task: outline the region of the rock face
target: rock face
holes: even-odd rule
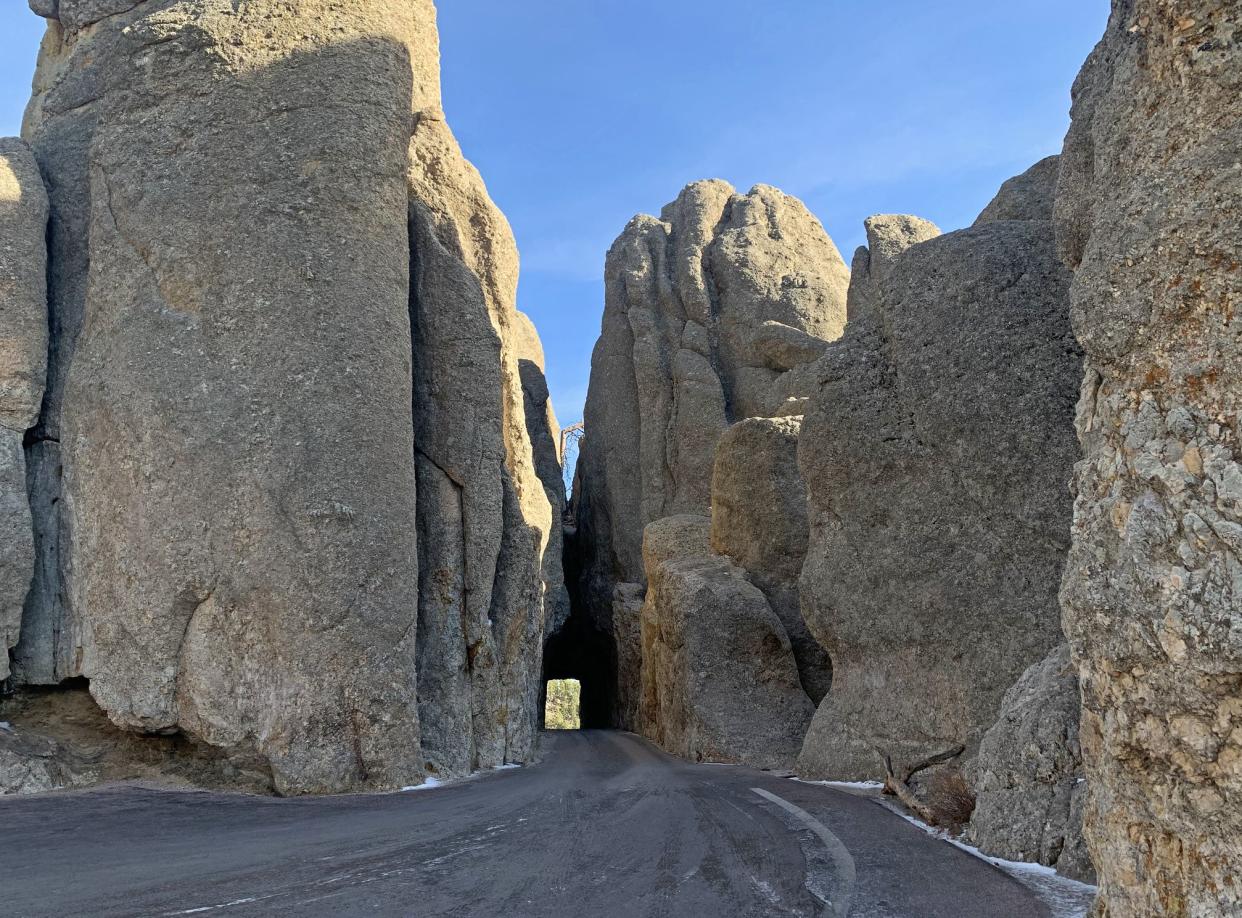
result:
[[[34,554],[32,523],[27,494],[23,436],[38,418],[46,373],[47,329],[46,248],[45,238],[48,215],[47,194],[32,152],[21,140],[0,137],[0,683],[10,677],[8,650],[18,643],[23,605],[33,574]]]
[[[54,682],[81,675],[113,723],[133,731],[173,733],[265,762],[280,793],[386,788],[418,781],[426,768],[454,773],[525,757],[535,725],[543,609],[539,574],[552,516],[527,437],[514,329],[517,261],[511,234],[439,113],[438,51],[432,2],[171,4],[63,0],[38,6],[50,21],[24,130],[50,188],[50,371],[42,415],[27,441],[38,560],[15,663],[22,682]]]
[[[1105,36],[1078,77],[1056,205],[1059,243],[1073,272],[1073,324],[1088,358],[1076,424],[1086,458],[1077,466],[1073,540],[1062,590],[1065,627],[1083,683],[1082,748],[1090,786],[1085,832],[1100,879],[1099,916],[1237,914],[1242,902],[1242,633],[1237,622],[1242,600],[1242,349],[1242,173],[1242,11],[1235,2],[1192,0],[1174,6],[1152,0],[1117,1]]]
[[[813,702],[818,704],[832,685],[832,666],[827,654],[806,628],[799,604],[798,581],[805,557],[808,533],[806,490],[798,468],[797,451],[801,418],[752,418],[733,424],[722,436],[718,444],[712,484],[711,551],[732,560],[764,594],[780,620],[792,646],[802,686]]]
[[[855,258],[867,271],[856,274],[850,302],[857,319],[816,366],[822,383],[803,424],[798,457],[808,491],[810,539],[801,581],[803,615],[833,661],[833,686],[818,709],[798,765],[810,777],[871,778],[881,773],[876,746],[901,763],[962,743],[973,748],[996,719],[1003,696],[1025,669],[1062,641],[1055,591],[1067,548],[1070,501],[1067,484],[1076,453],[1071,420],[1082,360],[1068,323],[1068,275],[1055,254],[1050,223],[1045,220],[993,220],[899,249],[932,229],[909,218],[876,218],[868,236],[891,241],[877,252]]]
[[[658,218],[640,215],[630,223],[609,252],[606,269],[606,302],[601,334],[594,351],[574,505],[576,535],[571,563],[577,611],[605,645],[613,725],[629,726],[637,691],[637,649],[625,637],[626,623],[613,618],[632,606],[632,592],[645,584],[641,545],[645,525],[676,513],[707,515],[717,440],[733,420],[798,412],[810,382],[799,370],[842,332],[848,271],[821,225],[800,202],[764,185],[743,196],[721,181],[691,184]]]
[[[741,569],[709,551],[710,520],[686,515],[660,519],[646,527],[643,550],[648,582],[641,623],[642,692],[638,715],[640,731],[666,750],[694,761],[736,762],[764,768],[790,767],[814,708],[801,685],[789,637],[761,591],[749,582]]]
[[[1087,882],[1094,882],[1094,874],[1081,831],[1086,792],[1079,741],[1079,685],[1067,645],[1062,644],[1042,661],[1031,666],[1005,695],[998,720],[983,737],[973,769],[976,805],[969,829],[975,842],[985,853],[1012,860],[1038,862],[1056,868],[1059,873]]]

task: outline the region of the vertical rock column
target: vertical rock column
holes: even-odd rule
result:
[[[9,650],[18,643],[23,604],[30,587],[35,562],[31,516],[28,502],[23,437],[38,417],[45,385],[47,342],[46,231],[49,211],[46,191],[33,154],[21,140],[0,137],[0,682],[10,676]]]
[[[1077,79],[1057,198],[1058,237],[1073,274],[1073,324],[1088,358],[1076,425],[1086,455],[1079,465],[1072,545],[1062,588],[1064,623],[1080,673],[1083,701],[1081,741],[1090,790],[1084,830],[1100,879],[1099,915],[1225,915],[1242,910],[1242,476],[1242,6],[1222,0],[1116,0],[1106,34]]]
[[[38,627],[84,634],[68,670],[57,660],[43,661],[54,678],[79,672],[89,677],[93,696],[117,724],[143,731],[182,731],[214,745],[252,750],[268,759],[278,790],[289,793],[400,786],[420,776],[414,652],[418,597],[410,335],[407,160],[413,100],[431,92],[427,11],[400,2],[100,3],[63,0],[44,43],[26,130],[52,191],[52,381],[36,440],[59,444],[64,472],[57,571],[68,607],[32,612]]]
[[[479,172],[465,160],[438,106],[439,94],[421,99],[410,144],[408,177],[411,260],[410,318],[414,343],[414,417],[419,479],[420,592],[419,689],[426,766],[440,774],[458,774],[524,760],[530,755],[538,720],[544,623],[543,559],[551,538],[560,539],[545,485],[537,473],[527,426],[520,363],[532,331],[515,307],[519,259],[510,226],[489,197]],[[433,16],[430,1],[418,5]]]

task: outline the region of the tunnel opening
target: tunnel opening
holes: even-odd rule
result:
[[[543,673],[545,696],[549,682],[557,680],[572,680],[579,684],[579,713],[580,727],[584,729],[605,729],[614,727],[614,707],[616,672],[612,639],[576,614],[571,614],[570,618],[560,630],[549,637],[545,644]]]
[[[548,730],[576,730],[581,728],[580,705],[581,683],[574,679],[552,679],[544,683],[544,728]]]

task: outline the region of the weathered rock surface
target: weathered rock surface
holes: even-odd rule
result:
[[[1070,500],[1066,484],[1077,452],[1072,430],[1073,404],[1082,365],[1068,322],[1068,274],[1056,256],[1049,221],[1009,220],[982,224],[913,245],[888,260],[878,282],[875,257],[865,278],[871,287],[852,296],[860,317],[817,365],[822,384],[804,421],[798,456],[808,490],[810,540],[801,582],[803,615],[833,661],[833,688],[820,705],[800,758],[799,769],[810,777],[869,778],[882,773],[876,746],[902,762],[962,743],[973,748],[996,719],[1003,696],[1025,669],[1062,641],[1055,590],[1067,549]]]
[[[542,558],[553,527],[552,507],[536,469],[527,427],[520,362],[533,331],[515,309],[519,257],[509,224],[489,198],[481,176],[464,158],[438,107],[419,111],[409,151],[411,270],[410,316],[414,339],[414,419],[419,471],[420,618],[419,675],[424,750],[428,768],[445,775],[525,760],[531,752],[538,720],[543,632]]]
[[[18,643],[23,604],[33,576],[34,554],[32,522],[26,487],[26,466],[23,444],[24,432],[37,421],[46,379],[47,330],[46,233],[49,207],[45,187],[33,154],[21,140],[0,137],[0,683],[9,677],[9,650]]]
[[[750,583],[741,569],[709,551],[710,520],[684,514],[659,520],[645,527],[644,550],[648,584],[641,620],[642,692],[638,715],[640,731],[666,750],[694,761],[736,762],[764,768],[780,768],[792,765],[814,706],[801,687],[792,647],[783,627],[760,590]]]
[[[1067,645],[1062,644],[1042,661],[1031,666],[1004,696],[998,720],[983,737],[972,770],[976,805],[969,829],[974,841],[985,853],[1012,860],[1037,862],[1054,867],[1062,874],[1087,882],[1094,882],[1094,875],[1081,830],[1086,788],[1078,737],[1080,701],[1077,676]]]
[[[803,688],[817,705],[831,686],[832,670],[828,655],[807,629],[799,604],[798,582],[806,552],[808,529],[805,486],[798,468],[797,452],[801,418],[752,418],[733,424],[722,436],[718,444],[712,484],[711,550],[732,560],[765,595],[789,636]]]
[[[44,43],[25,130],[51,190],[51,366],[41,419],[27,441],[38,560],[16,660],[22,682],[55,682],[82,674],[110,719],[130,730],[171,733],[268,763],[276,790],[287,793],[383,788],[416,782],[427,767],[452,773],[524,758],[535,727],[543,611],[540,571],[552,513],[531,454],[513,326],[517,260],[510,231],[442,120],[434,7],[431,2],[167,4],[61,0]],[[419,709],[432,715],[420,751]]]
[[[1038,162],[1025,172],[1006,181],[993,199],[978,216],[974,224],[1011,220],[1029,220],[1052,221],[1053,209],[1059,170],[1060,156],[1049,156]]]
[[[1242,9],[1235,2],[1117,0],[1106,33],[1077,80],[1056,205],[1059,242],[1073,273],[1073,323],[1088,358],[1076,426],[1086,455],[1077,468],[1073,538],[1062,590],[1064,623],[1083,684],[1082,748],[1090,787],[1085,832],[1101,882],[1097,915],[1225,915],[1242,911],[1242,628],[1242,443],[1242,170]]]
[[[549,503],[551,533],[543,558],[542,578],[543,584],[545,633],[555,632],[565,623],[570,613],[570,601],[564,578],[562,527],[566,504],[560,440],[561,431],[551,399],[545,374],[546,370],[543,348],[536,329],[529,317],[520,311],[516,313],[516,351],[523,394],[526,427],[531,443],[534,465]]]
[[[693,183],[657,218],[637,216],[613,245],[606,264],[606,302],[600,338],[595,347],[574,502],[576,534],[571,564],[576,604],[593,629],[616,648],[610,655],[615,698],[636,698],[635,671],[616,662],[637,657],[634,647],[623,647],[613,622],[614,592],[618,583],[645,584],[641,547],[644,526],[671,514],[707,514],[716,443],[732,421],[747,417],[797,413],[814,380],[800,372],[843,327],[848,271],[822,227],[800,202],[764,185],[742,196],[723,181]],[[619,703],[612,722],[627,727],[626,705]]]
[[[852,261],[850,282],[847,294],[847,312],[849,322],[854,324],[878,320],[873,308],[878,308],[884,285],[898,256],[912,245],[932,239],[941,234],[940,229],[931,222],[912,215],[880,214],[867,218],[864,224],[868,245],[857,248]]]

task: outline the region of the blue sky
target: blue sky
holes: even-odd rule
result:
[[[876,212],[914,212],[950,230],[969,224],[1004,179],[1059,148],[1067,125],[1071,81],[1106,24],[1108,0],[524,0],[440,0],[445,108],[455,132],[514,226],[524,263],[518,304],[534,318],[544,341],[553,400],[563,422],[579,420],[603,304],[602,263],[609,244],[635,212],[655,213],[689,181],[717,176],[743,189],[764,181],[802,198],[823,222],[847,260],[862,239],[862,219]],[[6,0],[0,13],[0,134],[18,133],[42,26],[21,0]]]

